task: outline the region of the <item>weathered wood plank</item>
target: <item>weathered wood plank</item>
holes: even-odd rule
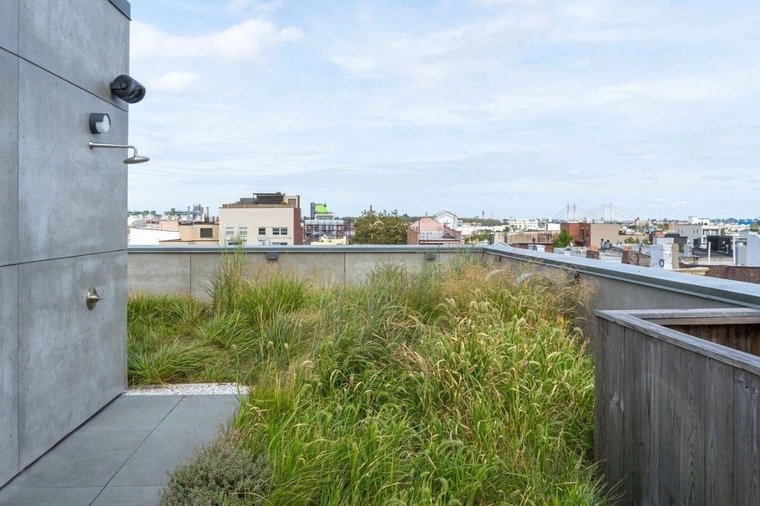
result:
[[[666,345],[661,348],[660,368],[656,373],[659,379],[655,400],[658,405],[658,488],[656,504],[676,504],[680,495],[680,453],[681,427],[679,407],[682,403],[683,393],[682,387],[686,379],[679,376],[679,370],[677,366],[683,352],[672,346]]]
[[[760,504],[760,426],[760,378],[744,371],[734,369],[734,441],[733,448],[734,500],[736,504]]]
[[[637,330],[644,334],[681,348],[689,350],[756,375],[760,377],[760,357],[701,339],[634,317],[618,311],[612,312],[596,312],[600,314],[605,313],[609,320],[625,327]]]
[[[606,415],[604,387],[606,380],[606,375],[604,355],[604,343],[607,338],[608,327],[612,325],[610,322],[597,318],[597,325],[598,333],[592,339],[592,352],[594,357],[595,369],[595,417],[594,440],[594,451],[595,461],[603,463],[606,457],[606,443],[607,435],[605,431]],[[606,466],[602,463],[602,470]]]
[[[604,347],[604,360],[605,380],[603,389],[604,415],[604,429],[606,458],[605,463],[605,474],[608,485],[614,488],[615,492],[624,493],[626,473],[626,456],[624,446],[624,412],[626,405],[624,397],[624,328],[618,325],[609,325],[605,334]]]
[[[673,366],[674,380],[681,379],[679,392],[684,394],[673,396],[678,401],[674,406],[676,413],[676,420],[680,423],[678,448],[679,489],[678,502],[684,504],[705,504],[705,441],[706,435],[704,423],[705,417],[706,358],[694,353],[679,350]]]
[[[690,317],[686,318],[672,317],[642,317],[635,315],[637,317],[657,324],[666,326],[679,325],[698,325],[707,327],[721,325],[755,325],[760,324],[760,316],[730,317]]]
[[[699,308],[695,309],[662,309],[622,310],[615,311],[603,310],[598,310],[597,313],[625,313],[643,319],[672,318],[745,318],[760,317],[760,310],[747,308]]]
[[[645,380],[646,390],[646,404],[648,419],[642,429],[642,439],[647,442],[647,446],[642,464],[642,479],[643,499],[642,504],[657,504],[659,489],[659,462],[660,456],[659,435],[661,411],[661,406],[658,401],[663,386],[659,373],[662,369],[662,349],[668,345],[656,339],[647,337],[646,376]]]
[[[624,421],[626,466],[628,470],[626,484],[626,498],[630,504],[643,504],[649,471],[647,463],[649,459],[649,410],[648,393],[650,376],[649,371],[649,348],[648,343],[653,340],[630,329],[626,329],[624,336],[625,341],[624,356],[624,396],[625,402]]]
[[[705,482],[706,504],[734,504],[733,488],[734,484],[733,469],[733,461],[734,443],[733,439],[734,423],[734,385],[733,368],[724,364],[708,359],[706,372],[705,399],[705,428],[706,432],[705,453]]]

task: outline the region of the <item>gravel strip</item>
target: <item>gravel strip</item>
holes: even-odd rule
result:
[[[159,385],[151,385],[131,388],[124,393],[124,395],[213,395],[224,394],[245,395],[249,392],[247,386],[242,385],[235,383],[195,383],[193,384]]]

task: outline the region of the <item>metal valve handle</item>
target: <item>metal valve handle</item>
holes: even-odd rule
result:
[[[95,288],[91,287],[87,292],[85,298],[86,304],[89,310],[93,310],[98,302],[105,298],[100,296]]]

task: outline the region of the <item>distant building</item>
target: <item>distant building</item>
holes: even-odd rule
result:
[[[693,247],[700,248],[706,248],[707,244],[707,237],[713,235],[720,235],[721,226],[717,225],[701,224],[676,224],[670,231],[674,230],[679,236],[686,237],[686,244]]]
[[[245,246],[268,245],[303,245],[303,231],[301,219],[300,196],[287,196],[282,193],[258,193],[249,198],[241,198],[237,203],[223,204],[219,211],[219,244],[229,246],[241,245]]]
[[[541,229],[538,220],[532,219],[508,219],[507,223],[511,231],[532,231]]]
[[[173,245],[215,245],[219,244],[219,223],[179,223],[178,229],[179,235],[179,239],[159,240],[160,245],[172,246]]]
[[[544,246],[544,251],[552,251],[551,245],[558,232],[532,231],[526,231],[510,232],[506,233],[502,231],[494,231],[491,236],[488,242],[492,244],[499,243],[505,243],[511,246],[516,247],[529,249],[533,246]]]
[[[345,244],[347,238],[345,222],[343,219],[337,218],[328,209],[326,204],[322,203],[311,203],[310,208],[310,217],[303,220],[303,224],[304,244]]]
[[[458,246],[464,243],[461,232],[453,229],[449,225],[440,223],[435,219],[431,217],[424,217],[408,225],[407,244],[414,245]]]
[[[566,222],[560,224],[560,229],[568,232],[573,239],[573,244],[591,249],[600,249],[603,241],[612,243],[616,243],[619,239],[620,224],[610,223]]]
[[[451,229],[457,229],[461,226],[461,222],[457,216],[453,213],[449,211],[445,210],[433,215],[433,219],[439,223],[448,227]]]

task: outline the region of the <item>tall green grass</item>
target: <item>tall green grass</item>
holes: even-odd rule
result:
[[[565,280],[553,282],[535,276],[522,281],[507,271],[492,271],[469,260],[448,266],[430,265],[416,274],[391,265],[374,270],[362,286],[319,288],[292,277],[261,273],[250,281],[243,278],[241,265],[225,265],[206,304],[181,298],[136,296],[130,299],[130,377],[132,382],[211,380],[248,382],[251,391],[235,422],[241,445],[259,461],[267,463],[265,503],[274,504],[590,504],[605,501],[592,464],[593,414],[593,365],[580,332],[573,327],[574,307],[586,296],[585,288]]]

